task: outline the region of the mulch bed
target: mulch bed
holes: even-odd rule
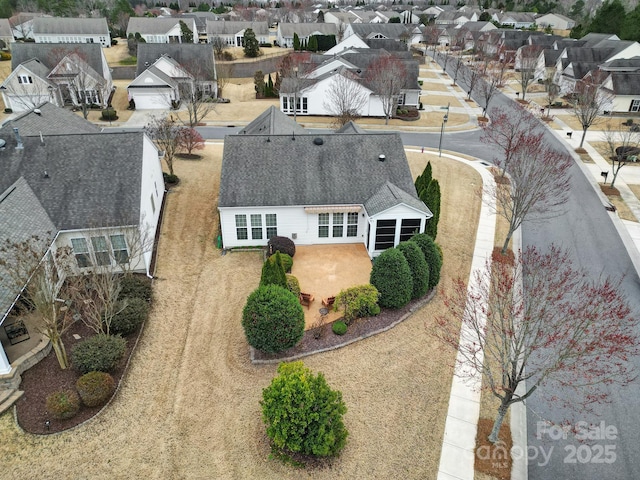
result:
[[[370,336],[383,331],[395,322],[399,321],[405,315],[419,308],[432,299],[435,294],[435,290],[431,290],[426,296],[419,299],[413,300],[403,307],[396,310],[383,308],[378,316],[361,318],[354,321],[348,326],[347,332],[343,335],[337,335],[333,333],[331,323],[305,331],[303,338],[295,347],[276,354],[271,354],[253,349],[253,361],[275,361],[300,356],[304,356],[340,346],[349,342]]]
[[[510,452],[513,445],[510,429],[508,422],[503,423],[498,436],[498,442],[494,445],[489,442],[488,437],[493,427],[494,420],[487,418],[479,418],[476,440],[475,459],[475,468],[476,472],[481,472],[501,480],[509,480],[511,476],[512,460]]]
[[[620,193],[618,189],[614,187],[607,185],[600,184],[601,189],[604,194],[608,196],[620,196]]]
[[[66,370],[62,370],[52,349],[48,356],[31,368],[22,374],[22,381],[19,388],[25,392],[16,404],[17,420],[21,428],[30,433],[39,434],[47,434],[59,432],[73,427],[87,420],[97,414],[104,407],[100,406],[89,408],[82,405],[78,414],[72,418],[64,420],[57,420],[48,415],[46,408],[46,399],[49,394],[59,390],[68,389],[75,390],[75,385],[80,374],[71,367]],[[82,322],[77,320],[63,336],[63,341],[70,358],[72,346],[95,333]],[[126,337],[127,345],[124,357],[117,369],[111,374],[118,385],[126,369],[127,364],[137,340],[136,333]],[[81,336],[80,340],[73,339],[73,333]],[[50,423],[48,430],[45,426],[47,419]]]

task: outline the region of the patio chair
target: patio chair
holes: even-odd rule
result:
[[[310,304],[314,301],[314,296],[310,294],[301,292],[299,296],[299,298],[301,305],[305,306],[309,309],[310,308]]]
[[[335,296],[330,296],[332,297],[325,298],[322,300],[322,304],[329,310],[331,310],[335,301]]]

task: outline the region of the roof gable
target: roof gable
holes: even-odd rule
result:
[[[34,35],[52,34],[63,35],[81,34],[92,35],[109,35],[109,29],[105,18],[76,18],[44,17],[37,17],[33,19],[33,31]]]
[[[22,137],[56,135],[67,134],[90,133],[98,133],[101,129],[90,122],[66,109],[60,108],[48,102],[39,105],[35,110],[30,110],[4,123],[3,128],[6,124],[9,128],[18,128]]]
[[[164,55],[171,57],[174,61],[189,72],[198,79],[206,79],[213,80],[215,77],[215,64],[213,56],[213,50],[209,44],[164,44],[142,43],[138,45],[137,56],[137,63],[136,76],[138,76],[146,69],[153,64]]]
[[[12,70],[25,61],[36,58],[50,70],[57,66],[60,61],[66,56],[72,53],[76,54],[81,58],[94,70],[104,78],[110,77],[110,73],[104,69],[108,69],[102,48],[99,44],[88,44],[36,43],[26,42],[12,44]]]
[[[274,106],[271,106],[257,117],[239,132],[239,134],[246,135],[285,135],[292,134],[299,135],[308,134],[309,132]]]

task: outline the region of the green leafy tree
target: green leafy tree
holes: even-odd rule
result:
[[[429,208],[433,214],[432,218],[428,220],[425,231],[429,235],[434,239],[436,238],[440,214],[441,195],[438,181],[433,178],[426,190],[424,202]]]
[[[280,252],[278,252],[264,262],[262,272],[260,284],[261,286],[270,285],[277,285],[287,289],[287,283],[285,269],[284,269]]]
[[[393,17],[391,18],[390,18],[388,23],[392,24],[396,23],[397,24],[401,23],[401,21],[400,17]]]
[[[323,457],[336,455],[344,448],[348,434],[342,419],[347,410],[340,391],[330,389],[322,373],[315,375],[300,361],[279,364],[278,374],[267,388],[263,389],[263,398],[261,402],[263,420],[267,426],[266,432],[276,448],[282,451]]]
[[[422,174],[417,177],[415,184],[416,190],[419,196],[421,196],[423,191],[425,191],[432,179],[432,167],[430,162],[428,162]]]
[[[439,282],[443,259],[440,248],[430,236],[426,234],[418,234],[413,236],[410,240],[416,243],[422,251],[429,268],[429,289],[435,287]]]
[[[200,12],[209,12],[210,10],[210,6],[206,3],[203,2],[199,4],[198,5],[196,10]]]
[[[380,293],[379,305],[383,307],[398,309],[407,304],[411,299],[413,291],[413,287],[412,274],[408,263],[401,251],[396,248],[389,248],[381,253],[375,260],[370,276],[370,283],[377,288]]]
[[[324,14],[322,10],[321,9],[318,13],[317,18],[317,23],[325,23]]]
[[[635,8],[624,17],[620,34],[620,38],[623,40],[629,40],[633,41],[640,42],[640,3]]]
[[[622,4],[620,0],[606,0],[597,10],[587,29],[588,33],[592,32],[599,33],[604,33],[620,35],[623,22],[622,21],[625,17],[626,13],[624,5]]]
[[[577,0],[572,6],[569,12],[569,17],[575,20],[581,19],[583,17],[585,4],[584,0]]]
[[[293,41],[293,45],[294,51],[298,51],[301,50],[301,45],[299,37],[297,33],[295,32],[294,31]]]
[[[182,39],[183,43],[193,43],[193,34],[192,30],[188,28],[188,27],[184,21],[180,20],[179,23],[182,35]]]
[[[316,36],[315,35],[310,37],[308,45],[308,50],[312,52],[317,52],[318,50],[318,41]]]
[[[287,289],[278,285],[264,285],[255,290],[248,298],[242,314],[242,325],[248,342],[252,347],[267,353],[277,353],[295,346],[303,338],[305,322],[304,312],[298,298]]]
[[[343,308],[345,322],[348,324],[355,319],[379,314],[380,308],[377,304],[379,297],[379,292],[373,285],[367,284],[349,288],[339,292],[335,299],[334,305],[334,309]]]
[[[255,35],[255,33],[252,28],[245,29],[244,40],[244,47],[243,51],[245,56],[251,58],[255,58],[259,56],[260,52],[259,43]]]
[[[582,38],[585,34],[584,28],[583,28],[582,24],[576,24],[570,31],[570,38],[577,39],[578,39]]]
[[[399,243],[398,248],[407,260],[411,272],[413,285],[412,299],[420,298],[427,293],[429,286],[429,267],[421,250],[415,242],[406,241]]]

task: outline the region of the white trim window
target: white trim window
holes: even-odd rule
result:
[[[235,216],[236,232],[236,236],[237,240],[247,240],[248,238],[247,220],[246,215],[242,214],[236,214]]]
[[[329,213],[318,213],[318,238],[329,238]]]
[[[76,259],[77,264],[79,268],[84,268],[91,267],[92,263],[87,242],[85,238],[72,238],[71,241],[73,252]]]
[[[347,212],[347,237],[356,237],[358,233],[358,212]]]
[[[33,80],[31,76],[22,74],[20,75],[18,75],[18,80],[19,84],[33,84]]]
[[[278,235],[277,230],[277,214],[266,214],[265,216],[266,232],[266,236],[268,240]]]
[[[629,111],[632,112],[639,112],[640,110],[640,99],[633,99],[631,102],[630,108]]]
[[[263,238],[262,221],[262,216],[259,214],[251,214],[251,234],[252,240],[260,240]]]
[[[103,236],[98,236],[96,237],[91,237],[91,242],[95,257],[97,265],[102,266],[111,265],[111,261],[109,247],[106,238]]]
[[[117,264],[124,264],[128,263],[129,259],[129,254],[126,242],[125,236],[122,234],[116,234],[110,235],[110,239],[111,247],[113,252],[113,256]]]

